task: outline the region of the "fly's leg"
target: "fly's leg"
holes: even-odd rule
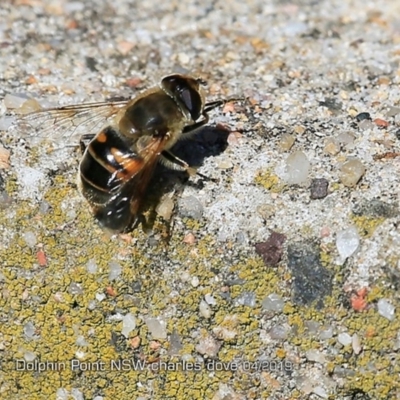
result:
[[[179,171],[186,171],[190,177],[191,176],[197,175],[204,179],[209,180],[216,182],[215,180],[204,175],[198,172],[197,172],[195,168],[191,167],[187,163],[176,156],[169,151],[165,150],[161,153],[160,158],[161,162],[166,166],[171,169]]]

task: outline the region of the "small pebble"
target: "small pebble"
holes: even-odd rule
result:
[[[72,388],[71,391],[72,400],[85,400],[82,391],[76,388]]]
[[[217,167],[224,170],[229,169],[233,167],[233,164],[231,160],[227,158],[222,158],[224,159],[219,160],[217,164]]]
[[[105,293],[96,293],[95,297],[98,302],[99,302],[103,301],[106,297]]]
[[[23,234],[23,238],[28,246],[32,248],[37,244],[37,239],[35,233],[30,231],[28,231]]]
[[[371,120],[371,117],[369,113],[367,112],[364,112],[360,113],[355,117],[359,123],[360,122],[366,120]]]
[[[315,349],[311,349],[307,351],[306,351],[305,355],[307,359],[307,360],[315,362],[322,364],[326,362],[326,358],[325,358],[324,354],[319,351]]]
[[[242,292],[235,300],[235,306],[239,306],[242,305],[250,307],[254,307],[256,302],[256,297],[254,292]]]
[[[306,128],[304,126],[300,125],[296,125],[293,130],[294,130],[294,132],[300,135],[302,135],[306,130]]]
[[[389,122],[386,121],[382,119],[378,118],[376,120],[375,118],[373,122],[378,126],[381,127],[385,127],[389,126]]]
[[[66,389],[62,388],[58,388],[56,392],[56,400],[68,400],[69,396],[69,392]]]
[[[289,185],[300,184],[305,182],[308,176],[309,171],[310,167],[310,163],[306,155],[301,151],[296,151],[289,155],[286,161],[286,169],[287,173],[286,180]]]
[[[335,367],[334,368],[334,374],[340,377],[346,378],[347,377],[355,376],[355,371],[349,368],[339,367],[341,366],[337,366]]]
[[[360,353],[362,349],[360,338],[357,334],[353,334],[352,341],[353,352],[357,355],[360,354]]]
[[[319,334],[319,338],[322,340],[327,340],[332,338],[333,336],[333,330],[331,326],[327,326],[322,328]]]
[[[6,191],[0,191],[0,210],[6,209],[11,206],[12,202],[12,198],[10,197]]]
[[[23,328],[25,336],[29,339],[32,339],[35,335],[35,328],[32,322],[27,322],[24,326],[24,328]]]
[[[24,354],[24,358],[26,362],[33,362],[36,358],[36,354],[31,351],[26,351]]]
[[[72,295],[81,295],[83,294],[83,290],[81,285],[80,283],[72,282],[69,286],[69,293]]]
[[[216,340],[213,336],[209,335],[205,336],[206,337],[201,338],[199,342],[196,346],[196,351],[201,354],[209,357],[212,358],[216,357],[221,346],[221,343]]]
[[[377,304],[378,308],[378,313],[382,316],[391,321],[395,320],[395,307],[386,299],[380,299]]]
[[[354,225],[344,230],[339,231],[336,236],[336,246],[339,253],[342,258],[346,259],[355,253],[358,248],[360,244],[360,239],[357,228]]]
[[[170,336],[170,343],[169,352],[168,350],[169,355],[178,355],[183,347],[180,335],[175,331],[177,330],[173,330]]]
[[[135,316],[131,313],[127,313],[123,318],[122,323],[122,328],[121,332],[124,337],[127,338],[129,337],[130,332],[134,330],[136,327],[136,320]]]
[[[263,259],[264,263],[269,266],[274,266],[278,264],[282,257],[283,253],[283,245],[286,239],[286,236],[280,233],[276,232],[272,232],[268,239],[264,242],[257,243],[255,246],[256,253],[260,255]]]
[[[343,145],[347,148],[352,145],[354,144],[355,136],[351,133],[345,132],[338,134],[337,138],[336,138],[339,143]]]
[[[366,119],[362,121],[358,125],[360,129],[365,130],[369,130],[374,128],[374,125],[372,121],[367,119]]]
[[[340,170],[339,179],[345,186],[350,187],[354,187],[359,181],[365,172],[365,168],[363,164],[357,159],[353,159],[348,161],[343,164]]]
[[[204,210],[204,208],[200,201],[195,197],[193,196],[189,196],[187,197],[181,198],[179,202],[179,213],[182,217],[186,217],[191,218],[196,220],[200,220],[202,217]]]
[[[210,318],[211,316],[211,310],[208,304],[203,300],[200,301],[199,310],[201,315],[205,318]]]
[[[91,274],[95,274],[97,272],[98,268],[98,267],[95,260],[94,259],[91,259],[87,262],[86,266],[87,272]]]
[[[390,106],[386,114],[386,115],[388,118],[398,115],[396,114],[400,114],[400,107],[398,107]]]
[[[237,329],[236,329],[240,322],[237,316],[235,315],[227,315],[222,322],[222,323],[213,329],[213,333],[220,339],[227,341],[229,341],[235,338],[238,334],[239,333]]]
[[[89,345],[89,344],[83,335],[78,335],[76,340],[75,343],[77,346],[86,347]]]
[[[295,141],[295,136],[288,133],[284,133],[281,138],[279,144],[280,149],[283,151],[287,151],[291,149]]]
[[[338,154],[340,152],[340,148],[339,144],[334,141],[330,141],[325,145],[324,150],[327,154],[329,154],[333,156]]]
[[[169,196],[165,196],[160,202],[157,206],[156,209],[157,214],[163,218],[164,220],[168,221],[170,220],[175,206],[174,202]]]
[[[4,116],[0,117],[0,131],[8,131],[8,130],[12,125],[15,120],[15,117],[11,116]]]
[[[276,340],[285,340],[288,336],[288,330],[285,326],[281,325],[274,325],[269,332],[271,339]]]
[[[320,327],[320,323],[317,321],[311,320],[307,320],[309,321],[305,321],[305,327],[306,327],[308,332],[310,335],[314,335],[318,332]]]
[[[214,297],[210,294],[206,294],[204,297],[206,302],[207,302],[207,304],[215,306],[217,303]]]
[[[184,243],[191,245],[195,244],[196,240],[194,234],[190,232],[187,234],[186,234],[183,240],[183,244]]]
[[[8,169],[10,166],[9,160],[10,158],[10,151],[6,149],[2,146],[0,144],[0,169]]]
[[[352,344],[352,336],[345,332],[338,334],[338,342],[342,344],[344,346],[350,346],[348,345]]]
[[[197,276],[193,276],[191,280],[191,285],[194,287],[200,286],[199,285],[200,282],[198,277]]]
[[[324,387],[319,385],[319,386],[314,387],[312,390],[312,392],[321,398],[326,399],[330,398],[325,388]]]
[[[19,109],[18,111],[23,114],[27,114],[33,112],[41,110],[42,108],[38,102],[34,99],[29,99],[25,101]]]
[[[153,339],[159,340],[166,339],[167,337],[166,323],[163,319],[155,318],[147,318],[145,321],[147,327],[151,334]]]
[[[114,261],[110,261],[108,265],[109,265],[110,270],[109,275],[109,280],[111,280],[111,281],[116,279],[120,276],[122,272],[122,268],[120,264],[118,262]]]
[[[327,179],[323,178],[316,178],[311,181],[310,190],[310,198],[313,199],[321,199],[326,197],[328,193],[328,189],[329,183]]]
[[[8,110],[12,109],[16,109],[22,106],[22,104],[26,102],[27,101],[27,97],[23,95],[19,94],[20,95],[14,94],[6,94],[3,100],[4,105],[7,109]]]
[[[262,303],[262,307],[264,310],[276,312],[280,312],[282,311],[284,306],[284,302],[282,298],[278,294],[272,293],[263,299]]]

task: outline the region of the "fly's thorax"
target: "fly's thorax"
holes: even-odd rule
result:
[[[136,142],[143,136],[158,137],[165,135],[177,126],[183,126],[189,123],[186,115],[182,112],[181,108],[175,100],[161,89],[145,93],[139,97],[127,107],[125,113],[121,118],[119,122],[119,130],[123,135],[132,139]]]

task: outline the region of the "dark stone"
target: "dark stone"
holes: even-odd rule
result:
[[[332,273],[321,264],[319,247],[313,243],[307,242],[289,244],[288,249],[288,268],[290,269],[294,279],[293,284],[293,301],[298,304],[303,305],[311,305],[314,301],[318,309],[323,308],[323,298],[332,293]]]
[[[360,122],[364,120],[370,120],[372,119],[369,113],[367,112],[364,112],[360,113],[355,117],[358,122]]]
[[[373,199],[371,200],[365,200],[357,204],[353,208],[353,212],[355,215],[373,217],[378,217],[391,218],[399,216],[399,207],[397,203],[390,204],[378,199]]]
[[[334,98],[327,98],[323,101],[319,101],[319,105],[322,106],[327,107],[329,110],[334,111],[338,111],[342,109],[342,103]]]
[[[274,266],[278,264],[283,254],[283,244],[286,239],[285,235],[276,232],[272,232],[267,241],[258,243],[255,246],[256,251],[263,259],[265,264],[269,266]]]
[[[327,179],[323,178],[316,178],[312,180],[310,188],[310,198],[313,199],[321,199],[326,197],[328,193],[328,189],[329,183]]]

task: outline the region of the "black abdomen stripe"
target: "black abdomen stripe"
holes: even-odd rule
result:
[[[107,127],[97,135],[89,144],[84,154],[79,167],[82,180],[86,182],[86,187],[91,186],[100,192],[111,193],[115,187],[121,184],[118,177],[123,175],[125,166],[121,165],[121,159],[137,157],[132,151],[130,147],[130,143],[122,138],[118,132],[111,127]]]

